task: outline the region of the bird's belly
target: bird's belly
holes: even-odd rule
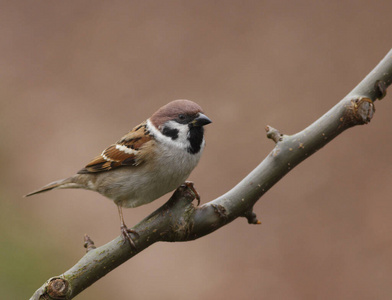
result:
[[[178,159],[178,157],[172,161],[166,160],[165,165],[155,165],[156,167],[152,169],[141,165],[136,167],[122,167],[107,177],[105,173],[97,174],[96,186],[100,187],[105,186],[96,190],[103,195],[111,199],[118,205],[125,207],[136,207],[151,202],[156,199],[177,188],[187,179],[191,172],[198,162],[198,157],[190,157],[193,159]],[[138,169],[136,173],[136,168]]]

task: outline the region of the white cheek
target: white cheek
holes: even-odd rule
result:
[[[157,129],[151,124],[150,120],[147,120],[147,127],[157,140],[173,147],[183,149],[187,149],[190,145],[188,139],[189,129],[187,125],[180,124],[174,121],[169,121],[164,125],[166,126],[173,129],[177,129],[178,131],[178,138],[174,139],[164,135]]]

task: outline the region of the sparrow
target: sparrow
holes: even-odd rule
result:
[[[78,188],[97,192],[113,201],[117,205],[121,226],[121,234],[124,240],[128,240],[132,247],[136,248],[130,233],[137,234],[134,230],[128,229],[124,222],[122,207],[128,208],[137,207],[151,202],[169,192],[174,190],[183,184],[198,163],[205,146],[204,131],[204,126],[212,122],[203,112],[202,108],[194,102],[187,100],[175,100],[158,109],[151,117],[134,128],[114,144],[105,149],[101,154],[93,159],[82,169],[73,176],[50,183],[38,190],[28,193],[25,197],[56,189]]]

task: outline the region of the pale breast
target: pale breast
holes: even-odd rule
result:
[[[98,187],[106,187],[97,189],[98,192],[111,199],[116,203],[125,207],[136,207],[150,202],[179,187],[188,177],[199,161],[202,151],[196,154],[191,154],[181,149],[163,145],[159,143],[156,149],[156,155],[153,155],[154,162],[147,162],[135,167],[120,167],[114,172],[109,172],[97,174],[96,181],[94,185]]]

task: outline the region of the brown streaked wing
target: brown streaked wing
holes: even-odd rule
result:
[[[153,137],[151,136],[146,128],[146,122],[143,122],[119,140],[117,143],[110,146],[102,152],[102,154],[96,157],[86,165],[83,169],[78,172],[80,174],[108,171],[121,166],[136,166],[143,162],[144,157],[142,147],[147,145],[148,142],[152,141]]]

